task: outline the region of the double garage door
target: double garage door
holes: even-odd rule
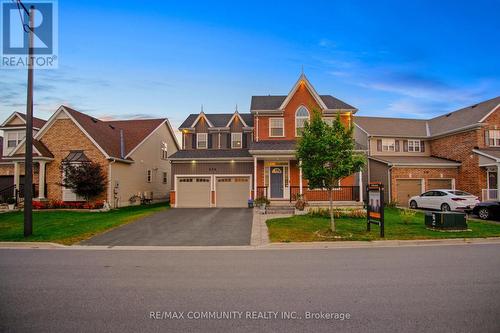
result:
[[[190,208],[225,207],[246,207],[249,196],[250,188],[250,176],[218,176],[210,177],[198,176],[200,177],[178,177],[176,187],[176,207]],[[215,203],[211,205],[211,199],[212,187],[214,188],[215,198]]]
[[[404,206],[408,206],[408,202],[410,197],[422,194],[422,185],[423,179],[396,179],[397,200],[399,205]],[[439,189],[452,189],[452,179],[427,179],[427,186],[426,190]]]

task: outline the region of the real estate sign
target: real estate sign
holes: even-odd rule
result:
[[[384,237],[384,188],[382,184],[378,183],[371,183],[366,187],[366,191],[367,205],[366,203],[367,211],[367,231],[371,231],[371,224],[376,224],[380,226],[380,237]]]

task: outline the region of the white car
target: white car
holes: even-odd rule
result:
[[[414,196],[409,199],[409,206],[414,209],[418,208],[437,209],[443,211],[450,211],[472,209],[475,205],[479,203],[478,197],[466,192],[458,190],[442,189],[437,189],[435,190],[427,191],[418,196]]]

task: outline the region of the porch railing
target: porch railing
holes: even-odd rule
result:
[[[255,194],[255,198],[259,198],[263,197],[267,198],[268,196],[268,187],[266,186],[257,186],[257,190]]]
[[[497,189],[482,189],[482,201],[498,201],[500,196],[499,194],[499,190]]]
[[[333,201],[359,201],[360,197],[359,186],[339,186],[333,190],[332,194],[333,198]],[[329,201],[329,193],[327,190],[317,189],[311,189],[307,186],[303,186],[302,193],[306,201]],[[290,186],[290,202],[295,201],[297,196],[300,192],[300,186]]]

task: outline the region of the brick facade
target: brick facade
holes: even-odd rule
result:
[[[62,188],[60,185],[62,176],[60,167],[63,159],[67,157],[71,150],[83,150],[86,156],[91,160],[98,163],[102,166],[102,170],[107,178],[108,174],[108,162],[104,155],[74,123],[71,119],[57,119],[54,123],[41,138],[41,142],[49,149],[54,156],[54,160],[46,164],[47,199],[52,200],[62,200]],[[106,200],[107,192],[105,191],[97,200]]]

